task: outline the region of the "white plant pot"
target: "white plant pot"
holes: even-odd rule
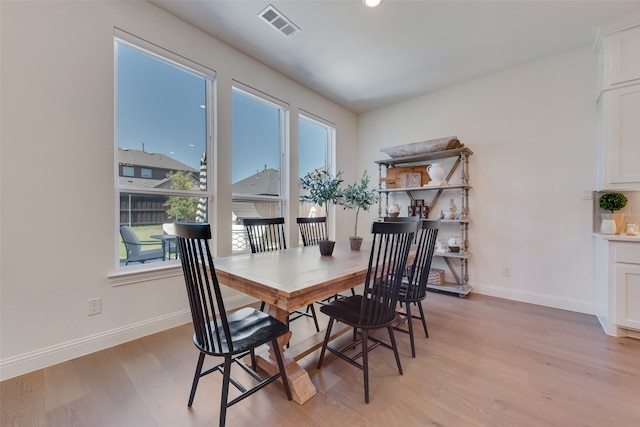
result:
[[[600,230],[601,234],[608,235],[615,235],[616,233],[616,224],[615,220],[611,219],[603,219],[601,223]]]

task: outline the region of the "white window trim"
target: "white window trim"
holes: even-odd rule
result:
[[[206,122],[207,175],[208,179],[206,195],[208,199],[208,212],[212,212],[214,201],[214,178],[210,166],[214,164],[216,155],[215,150],[214,130],[216,109],[215,101],[216,79],[216,72],[209,68],[118,28],[114,28],[114,47],[119,43],[125,44],[135,49],[143,50],[163,61],[168,61],[187,72],[191,72],[205,79],[206,83],[205,93],[207,109]],[[120,192],[130,192],[140,194],[169,193],[188,196],[203,195],[201,191],[162,190],[119,185],[117,166],[119,141],[117,139],[118,131],[116,118],[118,117],[117,102],[114,102],[114,186],[115,190],[114,209],[114,236],[115,240],[114,249],[114,270],[107,275],[113,287],[182,275],[179,261],[175,260],[158,263],[146,263],[127,266],[119,266],[119,232],[118,234],[119,214],[115,208],[119,203]],[[114,48],[114,99],[117,99],[118,84],[117,77],[118,58],[117,49]]]
[[[279,117],[281,130],[280,141],[280,196],[252,196],[236,193],[232,193],[232,200],[243,201],[257,200],[266,201],[276,201],[281,203],[283,212],[286,212],[286,208],[288,199],[288,176],[289,166],[287,163],[287,155],[289,143],[289,118],[290,108],[289,104],[243,83],[236,80],[232,80],[232,91],[237,91],[256,100],[273,106],[282,110],[282,112]]]

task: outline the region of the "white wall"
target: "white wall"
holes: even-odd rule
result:
[[[597,58],[591,47],[584,47],[570,52],[497,73],[362,115],[359,119],[359,160],[376,178],[378,173],[372,161],[386,157],[378,148],[454,135],[475,153],[470,159],[470,208],[472,223],[470,227],[470,282],[476,292],[594,314],[595,296],[592,237],[592,201],[581,199],[581,189],[595,189],[596,129]],[[511,266],[512,277],[502,277],[502,266]],[[404,207],[408,199],[397,199]]]
[[[113,31],[115,26],[217,71],[217,154],[214,165],[217,199],[212,217],[218,255],[230,253],[231,191],[231,82],[233,78],[291,104],[293,156],[297,156],[295,121],[300,108],[334,123],[338,130],[337,167],[355,178],[354,166],[339,161],[356,157],[357,116],[145,2],[68,1],[0,2],[1,34],[1,160],[0,179],[2,199],[1,216],[0,375],[3,379],[190,321],[181,274],[124,286],[114,286],[107,276],[114,271],[114,247],[116,240],[114,177],[114,94]],[[87,298],[102,297],[103,314],[87,317]],[[338,237],[348,235],[348,224],[338,227]],[[294,218],[298,203],[291,203],[288,210]],[[293,170],[290,185],[295,189],[297,172]],[[289,225],[297,235],[293,220]]]

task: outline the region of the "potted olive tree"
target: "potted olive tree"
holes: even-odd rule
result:
[[[362,237],[358,237],[358,217],[360,210],[368,211],[370,207],[378,201],[378,195],[377,191],[369,186],[369,178],[366,169],[359,181],[347,186],[343,191],[341,205],[346,209],[355,209],[355,220],[354,235],[350,237],[351,250],[359,250],[362,243]]]
[[[628,201],[625,195],[615,192],[613,193],[604,193],[599,199],[599,205],[601,208],[610,212],[606,214],[602,214],[602,221],[600,229],[602,234],[620,234],[624,219],[624,214],[620,213],[613,213],[617,210],[623,209],[627,205]]]
[[[343,181],[341,177],[342,172],[340,171],[334,176],[324,169],[317,169],[308,173],[300,179],[300,185],[301,193],[298,200],[302,203],[307,202],[314,203],[320,206],[326,205],[326,209],[327,225],[329,221],[330,204],[336,205],[341,204],[342,196],[342,191],[340,187]],[[322,255],[331,255],[336,241],[329,240],[319,241],[320,251]]]

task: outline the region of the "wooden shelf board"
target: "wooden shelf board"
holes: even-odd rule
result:
[[[442,286],[431,285],[427,285],[427,288],[430,290],[439,292],[456,294],[461,297],[465,297],[467,295],[472,291],[472,287],[467,284],[461,286],[454,283],[446,283]]]
[[[471,257],[471,253],[467,251],[463,253],[449,252],[442,253],[436,252],[435,251],[433,255],[436,257],[450,258],[463,259],[468,259]]]
[[[427,186],[404,188],[391,188],[385,189],[379,188],[381,189],[376,190],[381,193],[394,192],[399,192],[422,191],[438,190],[459,189],[471,189],[472,187],[467,184],[460,184],[458,185],[434,186]]]
[[[396,165],[408,163],[414,163],[444,158],[455,157],[461,154],[471,155],[474,153],[467,147],[460,148],[416,155],[382,160],[376,160],[375,164]]]

